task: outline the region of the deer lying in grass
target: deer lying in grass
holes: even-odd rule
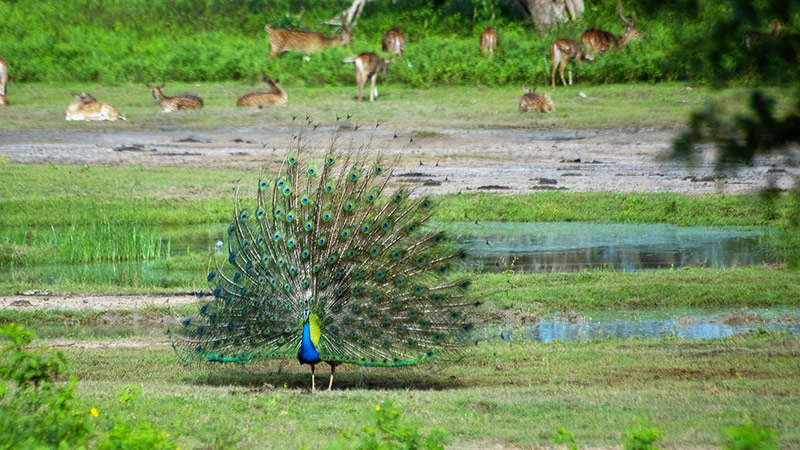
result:
[[[382,37],[382,51],[392,53],[399,55],[401,59],[404,55],[405,45],[405,40],[403,31],[399,28],[391,28],[384,33]]]
[[[345,58],[342,62],[353,62],[358,91],[358,101],[361,102],[362,100],[363,87],[368,77],[371,83],[370,92],[370,101],[372,102],[378,95],[376,84],[378,72],[382,70],[385,77],[387,74],[387,70],[391,60],[388,58],[380,58],[375,52],[365,52],[351,57]]]
[[[6,106],[10,104],[6,96],[6,87],[8,79],[8,65],[6,61],[0,56],[0,106]]]
[[[782,30],[782,26],[781,22],[777,21],[773,21],[769,23],[771,29],[771,33],[767,33],[751,31],[745,34],[744,42],[745,46],[749,49],[759,41],[763,39],[775,39],[780,34]]]
[[[532,90],[523,85],[521,86],[524,93],[519,102],[519,109],[524,112],[532,112],[547,113],[555,111],[554,104],[550,96],[546,93],[537,94],[535,86]]]
[[[618,1],[617,12],[620,18],[626,25],[626,30],[622,35],[617,36],[609,32],[592,28],[586,30],[581,36],[581,42],[586,46],[590,53],[597,54],[610,50],[615,51],[627,46],[632,40],[643,41],[644,39],[640,32],[636,28],[637,19],[635,11],[631,13],[632,21],[627,20],[622,12],[621,1]]]
[[[265,27],[271,47],[269,56],[274,57],[281,53],[289,51],[298,51],[306,53],[312,53],[326,48],[350,44],[352,32],[346,25],[346,14],[342,14],[341,22],[342,24],[342,33],[338,36],[329,37],[317,32],[312,32],[290,29]]]
[[[552,88],[555,88],[555,74],[558,67],[562,83],[567,86],[564,76],[564,70],[568,64],[569,58],[579,62],[584,60],[590,61],[594,59],[591,55],[582,52],[580,46],[576,41],[569,39],[558,39],[552,44],[551,49],[552,61],[551,84]],[[570,69],[570,86],[572,83],[572,74]]]
[[[238,98],[237,103],[238,107],[256,106],[260,109],[267,105],[283,105],[287,103],[288,97],[284,89],[278,84],[279,80],[273,80],[266,76],[265,76],[263,80],[271,90],[268,92],[253,92],[245,94]]]
[[[73,93],[74,100],[71,102],[66,111],[66,121],[102,121],[106,120],[110,121],[123,120],[127,120],[124,116],[120,114],[110,105],[104,102],[98,102],[91,94],[84,92]]]
[[[153,98],[157,99],[161,105],[163,113],[181,110],[201,109],[204,104],[202,99],[195,95],[186,93],[178,96],[165,96],[162,90],[165,85],[163,83],[159,86],[148,84],[147,86],[151,91]]]
[[[492,27],[485,27],[480,36],[480,50],[482,54],[486,52],[490,54],[492,58],[495,47],[499,44],[496,28]]]

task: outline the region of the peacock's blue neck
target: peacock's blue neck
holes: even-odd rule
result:
[[[320,362],[319,354],[312,341],[311,337],[309,321],[306,319],[303,328],[301,344],[298,356],[299,361],[303,364],[315,364]]]

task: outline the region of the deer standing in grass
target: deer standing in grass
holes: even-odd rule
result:
[[[578,62],[585,60],[590,61],[594,59],[591,55],[582,52],[581,47],[576,41],[569,39],[558,39],[552,44],[551,49],[552,61],[551,84],[552,88],[555,88],[555,74],[558,67],[562,83],[567,86],[564,76],[564,71],[570,58]],[[572,84],[572,73],[570,69],[569,76],[571,86]]]
[[[123,120],[127,120],[124,116],[118,113],[112,106],[107,103],[98,101],[91,94],[84,92],[72,93],[74,99],[67,108],[65,120],[70,121],[102,121],[106,120],[110,121]]]
[[[287,103],[288,97],[284,89],[278,84],[279,80],[273,80],[266,76],[265,76],[263,80],[271,90],[268,92],[253,92],[245,94],[238,98],[237,103],[237,107],[256,106],[260,109],[267,105],[283,105]]]
[[[378,71],[382,71],[386,77],[388,67],[391,61],[389,58],[382,58],[373,52],[365,52],[351,57],[345,58],[342,62],[350,62],[354,63],[354,68],[358,92],[358,101],[362,102],[363,87],[369,77],[371,83],[370,92],[370,101],[372,102],[378,95],[376,86],[376,82]]]
[[[617,12],[622,21],[626,24],[626,29],[624,33],[618,36],[606,31],[600,30],[593,28],[587,29],[581,36],[581,43],[585,45],[590,54],[597,54],[612,50],[618,50],[628,45],[632,40],[641,41],[645,40],[636,28],[637,18],[635,11],[631,13],[632,21],[626,19],[622,12],[621,1],[618,1]]]
[[[749,49],[759,41],[763,39],[775,39],[780,34],[782,30],[782,26],[781,22],[777,21],[773,21],[769,23],[771,29],[771,33],[767,33],[751,31],[746,33],[744,40],[745,46]]]
[[[289,51],[298,51],[306,53],[310,53],[332,47],[350,44],[352,32],[346,24],[346,14],[342,14],[341,20],[342,26],[342,33],[338,36],[328,37],[321,33],[290,29],[265,27],[271,47],[269,56],[274,57],[281,53]]]
[[[147,86],[151,91],[154,98],[158,100],[162,108],[163,113],[181,110],[201,109],[204,105],[203,100],[199,97],[195,95],[186,93],[176,96],[165,96],[162,90],[165,86],[163,82],[160,86],[148,84]]]
[[[382,51],[392,53],[399,55],[401,59],[404,55],[405,45],[405,39],[403,31],[399,28],[394,27],[388,30],[382,35]]]
[[[8,79],[8,65],[5,59],[0,56],[0,106],[6,106],[10,104],[6,96],[6,87]]]
[[[485,27],[480,36],[480,50],[482,54],[486,52],[490,53],[490,57],[492,57],[495,48],[499,43],[497,35],[497,31],[495,27]]]
[[[547,113],[555,111],[554,104],[550,96],[546,93],[537,94],[535,86],[532,90],[523,85],[521,86],[524,93],[519,102],[519,109],[524,112],[532,112]]]

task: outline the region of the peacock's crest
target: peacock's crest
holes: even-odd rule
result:
[[[477,304],[464,295],[469,282],[449,274],[454,263],[464,256],[443,233],[425,226],[434,206],[430,198],[411,195],[407,189],[389,190],[387,186],[393,171],[378,157],[368,158],[369,145],[357,147],[350,140],[348,151],[336,152],[341,141],[335,136],[323,152],[314,152],[301,132],[295,138],[276,176],[260,178],[255,201],[248,202],[235,195],[233,220],[228,230],[227,270],[218,269],[207,274],[214,297],[201,298],[198,313],[186,319],[173,335],[174,346],[182,357],[237,363],[268,357],[300,357],[301,362],[313,364],[318,361],[376,366],[401,366],[460,350],[473,326],[472,311]],[[303,356],[304,335],[310,337],[319,360]]]

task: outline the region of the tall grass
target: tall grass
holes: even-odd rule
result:
[[[0,267],[16,265],[26,265],[48,263],[84,263],[138,261],[169,258],[172,252],[171,241],[162,237],[155,228],[141,225],[113,223],[106,218],[99,223],[83,224],[71,224],[64,226],[14,228],[0,229]]]

